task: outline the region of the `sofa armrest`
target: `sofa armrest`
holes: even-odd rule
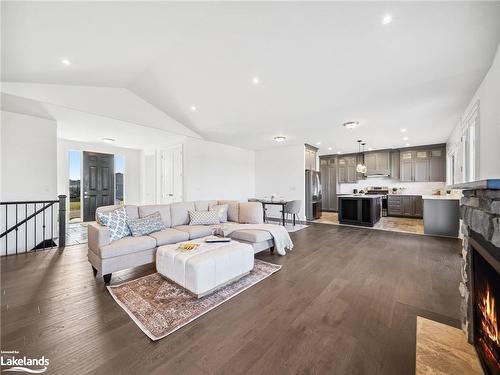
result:
[[[105,226],[101,225],[96,222],[92,222],[88,224],[88,245],[90,250],[97,254],[101,254],[100,253],[99,249],[103,246],[109,245],[111,243],[109,229]]]

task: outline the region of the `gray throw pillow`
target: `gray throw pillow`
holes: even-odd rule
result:
[[[212,225],[219,224],[220,220],[218,215],[216,211],[189,211],[190,222],[189,225]]]
[[[165,229],[165,226],[162,220],[160,212],[156,211],[156,212],[141,218],[127,220],[127,223],[133,236],[140,236],[145,235]]]
[[[216,211],[219,217],[220,222],[223,223],[227,222],[228,210],[228,204],[222,204],[220,205],[214,205],[209,207],[209,211]]]

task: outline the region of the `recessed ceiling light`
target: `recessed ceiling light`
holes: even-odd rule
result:
[[[410,143],[406,143],[405,146],[408,146],[406,147],[410,146]]]
[[[347,122],[343,124],[344,127],[350,129],[352,129],[358,126],[359,125],[359,121],[349,121],[351,122]]]
[[[410,138],[407,137],[403,137],[403,140],[406,141]]]
[[[71,65],[71,61],[67,59],[62,59],[61,62],[62,64],[67,66]]]
[[[332,149],[332,147],[328,147],[328,150],[331,151]]]
[[[259,81],[259,77],[255,76],[252,78],[252,83],[255,85],[259,84],[260,80]]]
[[[368,151],[372,151],[373,149],[372,148],[368,148]]]
[[[392,22],[392,16],[390,14],[386,14],[382,19],[382,21],[381,21],[383,25],[386,25]]]
[[[317,146],[321,145],[321,142],[316,142],[316,145],[319,145]]]
[[[341,151],[338,151],[337,154],[341,154]]]
[[[276,136],[278,137],[274,137],[274,141],[278,142],[279,143],[283,142],[284,140],[285,142],[286,137],[282,136]]]
[[[190,107],[191,111],[196,112],[197,111],[197,107],[196,106],[192,106]]]
[[[405,128],[404,128],[400,129],[401,134],[402,133],[404,133],[408,130]]]
[[[102,138],[102,141],[106,143],[111,143],[115,142],[115,139],[111,138]]]

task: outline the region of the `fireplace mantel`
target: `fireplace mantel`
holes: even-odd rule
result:
[[[475,181],[456,184],[450,186],[448,187],[452,189],[473,190],[479,190],[484,189],[495,190],[499,190],[500,188],[500,179],[484,179],[486,180],[481,180]]]

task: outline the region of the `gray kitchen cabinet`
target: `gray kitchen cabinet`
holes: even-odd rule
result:
[[[388,216],[397,216],[417,218],[421,218],[423,215],[423,208],[422,197],[417,195],[388,195]]]
[[[322,159],[320,163],[321,178],[322,192],[322,209],[325,211],[337,211],[337,196],[336,192],[337,180],[337,171],[334,157],[330,159]]]
[[[398,151],[393,151],[390,153],[391,163],[391,168],[390,175],[392,179],[400,179],[400,152]]]
[[[381,151],[379,152],[373,152],[365,154],[365,164],[367,169],[366,176],[386,175],[390,175],[390,155],[389,151]]]
[[[350,156],[348,157],[343,157],[338,159],[338,179],[339,183],[353,183],[357,182],[356,162],[356,158]]]
[[[429,181],[429,161],[426,159],[416,159],[414,162],[414,166],[413,170],[414,172],[413,177],[413,181],[418,182],[425,182]]]
[[[305,169],[307,170],[311,170],[315,171],[317,168],[316,156],[317,152],[309,147],[310,146],[306,146],[305,151]]]
[[[419,149],[408,151],[401,151],[400,156],[400,180],[403,182],[441,182],[446,181],[445,148],[442,147],[434,149]]]

